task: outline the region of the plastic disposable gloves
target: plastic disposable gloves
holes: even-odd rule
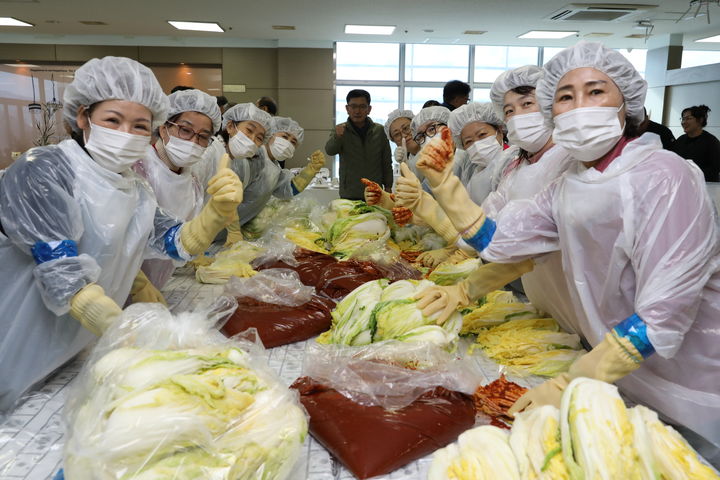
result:
[[[70,315],[77,320],[87,329],[98,336],[102,335],[116,317],[122,313],[122,310],[115,301],[106,295],[103,288],[95,283],[91,283],[80,290],[74,295],[70,302]]]
[[[161,292],[153,285],[142,271],[139,271],[134,280],[132,285],[130,294],[132,303],[138,303],[142,302],[151,303],[160,303],[166,306],[168,306]]]
[[[301,170],[292,180],[295,187],[298,191],[303,191],[309,184],[313,180],[315,176],[325,164],[325,157],[322,151],[316,150],[311,155],[308,165]]]
[[[523,410],[529,409],[544,405],[553,405],[559,408],[562,392],[573,379],[580,377],[587,377],[612,383],[639,368],[643,357],[629,339],[619,336],[614,331],[606,334],[605,338],[589,352],[581,356],[572,364],[567,372],[547,381],[525,393],[511,408],[508,412],[512,415]]]
[[[396,148],[394,152],[394,159],[396,163],[401,164],[407,161],[407,152],[406,141],[404,137],[403,137],[401,145]]]
[[[510,264],[489,263],[480,266],[475,270],[464,280],[455,285],[430,287],[417,294],[418,306],[426,317],[441,312],[437,323],[442,324],[459,307],[467,306],[493,291],[501,288],[534,268],[533,260],[526,260],[522,262]]]

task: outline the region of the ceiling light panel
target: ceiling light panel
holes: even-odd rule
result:
[[[29,27],[33,27],[34,25],[14,18],[12,17],[0,17],[0,26],[12,26]]]
[[[212,22],[199,22],[177,21],[168,21],[168,23],[174,27],[179,30],[197,31],[214,32],[224,32],[224,31],[219,24]]]
[[[714,35],[716,36],[707,37],[696,40],[695,41],[695,42],[712,43],[720,43],[720,35]]]
[[[578,31],[549,31],[541,30],[539,31],[530,31],[517,37],[521,39],[560,39],[575,35],[579,33]]]
[[[345,33],[348,34],[380,35],[390,35],[394,33],[396,26],[367,25],[345,25]]]

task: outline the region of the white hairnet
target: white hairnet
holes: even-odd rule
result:
[[[384,126],[385,131],[387,138],[391,140],[390,133],[390,127],[393,122],[399,118],[407,118],[411,120],[414,118],[414,113],[410,110],[396,109],[391,112],[388,116],[388,118]]]
[[[252,103],[241,103],[243,104],[238,104],[226,111],[222,117],[222,129],[226,129],[229,121],[235,122],[250,121],[254,121],[260,124],[265,129],[266,133],[270,131],[271,127],[271,122],[272,116],[268,113],[262,110],[261,110]]]
[[[539,80],[542,78],[543,72],[542,68],[534,65],[527,65],[503,72],[494,82],[491,88],[490,94],[490,98],[496,113],[501,119],[504,118],[503,107],[505,94],[509,91],[522,86],[536,87]]]
[[[221,113],[216,98],[200,90],[192,89],[193,90],[176,91],[168,96],[170,103],[168,118],[170,118],[181,113],[191,111],[203,114],[210,118],[212,122],[212,132],[214,133],[220,129],[221,119]]]
[[[291,118],[287,117],[276,117],[271,117],[271,126],[268,137],[280,132],[285,132],[294,135],[297,139],[298,143],[302,143],[304,139],[304,129],[295,121]]]
[[[481,122],[489,124],[499,129],[504,129],[504,124],[500,118],[496,114],[493,108],[493,104],[489,102],[477,103],[479,102],[471,102],[456,109],[451,112],[448,124],[454,139],[456,145],[462,145],[460,138],[462,129],[468,124],[474,122]]]
[[[65,90],[63,99],[64,103],[63,116],[75,132],[79,130],[76,120],[78,110],[82,106],[90,106],[96,103],[107,100],[122,100],[138,103],[148,108],[152,115],[152,126],[153,130],[166,122],[169,102],[152,71],[145,66],[134,60],[128,58],[107,56],[101,59],[93,58],[76,70],[73,80]]]
[[[419,127],[428,122],[433,121],[441,123],[448,124],[450,114],[450,110],[445,107],[439,106],[433,106],[421,109],[419,113],[412,119],[411,126],[413,136],[415,136],[418,132]]]
[[[538,83],[536,89],[536,97],[546,118],[552,123],[552,107],[555,93],[559,82],[563,76],[572,70],[585,67],[590,67],[602,72],[612,79],[623,95],[627,114],[633,120],[640,123],[644,118],[644,107],[647,84],[630,62],[622,54],[599,43],[582,41],[573,46],[561,51],[545,64],[543,77]]]

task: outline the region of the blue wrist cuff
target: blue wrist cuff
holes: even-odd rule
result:
[[[173,259],[180,261],[185,261],[180,255],[177,248],[178,234],[182,225],[183,224],[178,224],[168,230],[164,236],[164,243],[165,253]]]
[[[301,191],[297,189],[297,188],[294,183],[294,182],[291,181],[290,183],[292,188],[292,191],[294,196],[299,194]]]
[[[481,228],[470,238],[464,238],[465,242],[474,248],[478,251],[484,250],[491,242],[496,230],[496,224],[491,218],[486,218]]]
[[[62,258],[73,257],[78,257],[77,243],[72,240],[61,240],[63,241],[39,242],[35,243],[31,248],[31,252],[36,264],[40,264],[49,261]]]
[[[650,342],[647,336],[647,326],[643,320],[637,314],[633,314],[616,326],[613,330],[620,337],[625,337],[633,344],[644,359],[655,353],[655,349]]]

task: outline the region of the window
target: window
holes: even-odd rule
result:
[[[703,51],[683,50],[682,57],[681,68],[687,68],[704,65],[720,63],[720,51]]]
[[[475,61],[474,82],[491,83],[503,72],[509,69],[519,67],[525,65],[537,65],[538,61],[538,47],[513,47],[491,46],[475,46]]]
[[[336,50],[336,76],[338,80],[382,80],[397,81],[399,76],[399,44],[379,43],[354,43],[338,42]]]
[[[647,53],[647,49],[632,49],[631,51],[627,49],[617,49],[617,51],[627,58],[633,65],[643,78],[645,78],[646,59]]]
[[[398,108],[398,87],[386,87],[355,85],[346,85],[336,87],[336,123],[340,123],[347,120],[348,116],[345,106],[347,105],[346,98],[348,92],[354,89],[363,89],[369,92],[371,97],[371,111],[369,116],[374,122],[384,124],[390,112]]]
[[[468,82],[469,45],[441,45],[419,44],[408,44],[406,50],[405,81],[428,81],[445,82],[455,79]]]
[[[565,49],[564,47],[543,47],[543,65],[548,62],[551,58],[561,51]]]
[[[472,101],[477,102],[490,102],[490,88],[473,88],[473,94]]]
[[[441,103],[443,102],[443,88],[439,86],[437,87],[411,87],[405,88],[404,109],[409,109],[416,113],[420,111],[424,103],[429,100],[435,100]]]

